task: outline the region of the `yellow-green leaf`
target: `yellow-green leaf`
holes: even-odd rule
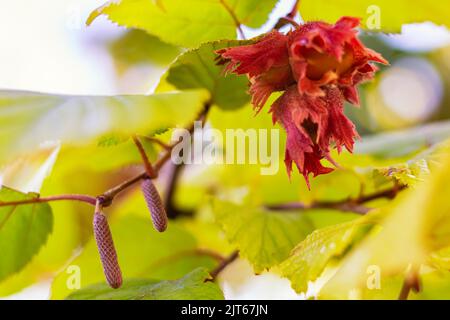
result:
[[[443,25],[450,26],[450,21],[448,18],[448,12],[450,12],[450,4],[446,1],[428,1],[388,0],[330,0],[324,1],[308,0],[304,0],[299,7],[299,11],[305,21],[317,20],[322,20],[333,23],[343,16],[353,16],[363,18],[362,24],[364,28],[371,31],[394,32],[400,32],[403,24],[431,21],[439,25]]]
[[[236,245],[240,252],[241,256],[249,260],[253,266],[256,273],[258,273],[275,265],[286,259],[292,248],[302,240],[313,230],[313,226],[309,219],[303,215],[298,213],[287,212],[267,211],[261,208],[248,204],[241,206],[229,202],[221,201],[216,201],[215,206],[215,212],[217,220],[222,227],[227,237],[232,244]]]
[[[1,255],[0,264],[0,281],[17,272],[24,268],[39,251],[46,242],[49,235],[52,231],[53,223],[53,217],[51,209],[49,205],[45,203],[35,203],[26,205],[4,206],[0,207],[0,251]],[[0,186],[0,204],[4,202],[19,201],[36,198],[36,195],[30,194],[24,194],[9,188]]]
[[[222,39],[232,39],[236,37],[236,30],[237,24],[243,24],[256,28],[263,24],[267,19],[270,12],[276,3],[276,0],[233,0],[197,0],[193,1],[177,0],[164,0],[161,5],[149,0],[122,0],[120,1],[110,1],[92,12],[87,21],[88,26],[100,15],[105,14],[111,20],[123,26],[142,29],[166,42],[187,47],[196,47],[202,43]]]
[[[93,285],[73,293],[67,298],[70,300],[223,300],[223,295],[218,285],[209,281],[205,281],[208,277],[208,272],[204,269],[199,268],[191,272],[179,280],[163,281],[139,279],[134,279],[126,280],[120,289],[112,289],[105,283]]]
[[[244,106],[250,99],[247,93],[248,87],[248,81],[246,77],[230,74],[225,76],[223,72],[223,66],[217,65],[215,59],[217,56],[215,52],[217,50],[226,47],[234,46],[240,43],[239,41],[231,41],[225,40],[205,44],[196,49],[187,52],[180,56],[168,71],[166,80],[180,90],[193,89],[206,89],[210,92],[212,102],[223,109],[235,109]]]
[[[441,156],[439,163],[425,182],[418,184],[414,188],[404,192],[390,204],[381,209],[386,218],[381,222],[381,231],[373,232],[343,260],[343,264],[336,274],[323,289],[322,296],[334,298],[348,297],[349,293],[363,287],[367,279],[367,269],[371,266],[377,266],[382,272],[384,276],[395,275],[403,273],[409,265],[418,266],[428,262],[430,256],[433,252],[450,246],[450,200],[446,195],[450,194],[450,184],[448,180],[450,173],[450,153]]]
[[[79,96],[53,95],[16,91],[0,91],[0,153],[2,162],[15,156],[16,152],[33,149],[43,142],[59,140],[66,143],[77,144],[84,144],[108,133],[114,133],[126,135],[133,133],[147,134],[168,127],[184,126],[193,120],[209,96],[207,92],[202,90],[177,93],[168,93],[145,96]]]
[[[348,222],[316,230],[292,250],[289,257],[279,267],[283,276],[288,278],[291,282],[292,287],[298,292],[306,292],[309,282],[317,279],[331,260],[339,257],[355,242],[362,236],[367,233],[374,224],[373,222],[375,215],[364,217]]]
[[[153,229],[149,215],[147,219],[134,216],[127,216],[111,223],[111,229],[124,279],[135,278],[166,279],[175,279],[200,266],[212,268],[215,261],[210,258],[196,254],[197,243],[194,237],[173,222],[165,233],[159,233]],[[78,274],[71,273],[69,267],[74,265],[80,272],[79,277],[81,289],[96,283],[105,281],[95,242],[92,238],[79,256],[68,263],[67,268],[61,271],[56,277],[52,285],[52,299],[63,299],[77,288],[66,285]]]

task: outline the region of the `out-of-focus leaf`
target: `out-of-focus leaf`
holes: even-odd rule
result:
[[[214,267],[214,262],[211,258],[197,255],[195,251],[197,244],[193,236],[173,223],[169,227],[167,231],[161,234],[155,231],[151,223],[150,216],[146,219],[131,216],[127,216],[111,223],[111,230],[116,248],[124,279],[133,278],[176,279],[197,267],[204,266],[210,268]],[[81,274],[81,288],[104,281],[104,277],[96,246],[93,238],[87,244],[81,254],[70,262],[68,266],[76,266],[80,268]],[[63,270],[56,277],[52,286],[52,299],[60,299],[66,297],[71,292],[66,283],[72,275]]]
[[[39,251],[46,241],[49,235],[52,231],[53,223],[53,218],[51,209],[48,204],[42,203],[37,203],[26,205],[0,207],[0,250],[1,254],[0,265],[0,281],[17,272],[24,268]],[[4,202],[19,201],[33,198],[37,195],[29,194],[24,194],[3,186],[0,190],[0,203]]]
[[[147,63],[165,66],[171,63],[181,51],[181,49],[175,46],[163,42],[156,37],[149,34],[141,30],[134,29],[128,32],[123,36],[111,43],[110,48],[112,54],[119,66],[123,66],[141,64],[147,64]]]
[[[402,24],[430,21],[439,24],[450,26],[447,13],[450,11],[450,4],[444,1],[422,2],[413,2],[406,0],[361,0],[357,1],[347,0],[330,0],[326,1],[304,0],[298,8],[304,20],[324,20],[333,23],[343,16],[353,16],[363,18],[362,26],[370,31],[395,32],[400,32]],[[379,26],[376,25],[379,19]]]
[[[349,222],[331,226],[321,229],[315,231],[293,249],[289,257],[279,267],[283,276],[288,278],[291,282],[292,287],[298,292],[306,292],[309,282],[317,279],[331,260],[339,257],[344,254],[347,249],[373,227],[374,223],[375,215],[370,215]]]
[[[416,152],[431,145],[444,141],[450,137],[450,121],[441,121],[443,122],[438,122],[408,129],[382,133],[371,136],[365,136],[361,141],[356,143],[355,148],[355,154],[369,154],[381,157],[396,157],[409,154]]]
[[[361,290],[352,292],[350,298],[354,299],[371,300],[394,300],[398,299],[400,293],[406,276],[402,274],[394,276],[384,276],[381,269],[381,274],[377,276],[376,281],[379,281],[375,287],[373,282],[376,278],[368,279],[369,286],[361,287]],[[417,293],[412,290],[411,291],[408,296],[408,300],[448,300],[450,297],[449,291],[450,287],[450,273],[447,271],[423,270],[420,274],[421,291]],[[368,271],[367,276],[373,275],[376,268]]]
[[[158,94],[147,96],[113,96],[109,97],[93,96],[77,96],[49,95],[36,93],[15,91],[0,91],[0,153],[3,159],[13,157],[16,152],[33,149],[43,142],[59,140],[69,143],[85,143],[109,133],[124,134],[137,133],[146,134],[162,128],[173,127],[180,125],[185,125],[194,118],[208,97],[207,91],[188,91],[180,93]]]
[[[224,40],[211,43],[203,44],[198,48],[187,52],[180,56],[168,71],[166,80],[177,88],[182,90],[203,88],[208,90],[211,95],[212,102],[223,109],[236,109],[245,105],[250,99],[247,93],[248,85],[248,81],[246,77],[240,76],[234,74],[224,75],[222,65],[217,65],[215,60],[216,56],[215,51],[221,48],[235,46],[243,41],[234,41]]]
[[[450,246],[445,248],[444,248],[432,253],[430,256],[430,261],[429,261],[432,266],[442,270],[449,271],[450,271]]]
[[[163,7],[154,2],[146,0],[123,0],[119,1],[110,1],[92,12],[87,21],[88,26],[100,15],[105,14],[112,21],[126,27],[142,29],[166,42],[187,47],[196,47],[202,43],[220,39],[232,39],[236,37],[236,20],[245,25],[256,28],[263,24],[267,19],[268,15],[276,3],[276,0],[239,0],[235,1],[223,0],[198,0],[194,3],[190,1],[178,0],[163,0]]]
[[[431,176],[424,182],[417,185],[414,189],[408,190],[399,195],[393,202],[381,210],[387,216],[381,224],[381,231],[372,233],[344,259],[343,264],[336,274],[327,284],[321,293],[324,297],[337,298],[348,297],[349,292],[363,287],[367,279],[366,269],[372,265],[378,266],[385,276],[396,275],[404,272],[409,265],[418,266],[427,262],[431,253],[443,248],[450,246],[450,202],[447,196],[439,196],[450,194],[450,184],[448,180],[450,173],[450,153],[441,156],[440,165],[435,168]]]
[[[58,155],[60,148],[59,143],[48,143],[50,144],[40,146],[37,150],[35,150],[16,158],[0,169],[0,183],[16,190],[20,190],[22,192],[40,192],[41,186],[45,179],[50,173]]]
[[[223,294],[217,284],[209,281],[205,281],[208,277],[208,272],[200,268],[195,270],[178,280],[164,281],[137,279],[126,280],[120,289],[112,289],[106,284],[97,284],[75,292],[68,296],[68,300],[223,300]]]
[[[423,288],[422,292],[416,293],[412,292],[408,298],[412,300],[450,300],[450,272],[446,271],[441,271],[443,272],[436,271],[423,274],[420,277]]]
[[[91,207],[84,204],[69,202],[56,202],[51,205],[53,213],[53,230],[48,239],[34,258],[22,269],[18,272],[11,275],[4,280],[0,282],[0,296],[7,296],[19,291],[31,285],[44,280],[50,280],[58,270],[60,270],[73,254],[75,249],[81,244],[81,227],[79,219],[79,215],[85,214],[92,210]]]
[[[240,252],[241,256],[249,260],[257,273],[269,268],[286,259],[291,249],[308,235],[314,229],[310,221],[304,216],[297,213],[269,211],[247,204],[242,206],[236,205],[230,202],[220,201],[216,201],[215,206],[215,212],[217,219],[223,228],[226,235],[230,242],[236,245]]]

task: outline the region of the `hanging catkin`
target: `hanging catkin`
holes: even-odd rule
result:
[[[162,232],[166,230],[168,221],[166,212],[159,194],[151,179],[144,179],[142,183],[142,191],[149,210],[150,211],[154,227],[157,231]]]
[[[100,212],[96,212],[94,216],[93,225],[95,238],[100,256],[105,276],[108,283],[112,288],[119,288],[122,283],[122,276],[120,268],[118,263],[117,254],[114,245],[113,240],[108,223],[107,218]]]

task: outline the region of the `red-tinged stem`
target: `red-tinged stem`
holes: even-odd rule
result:
[[[91,196],[86,195],[74,194],[67,194],[65,195],[59,195],[44,197],[39,197],[31,199],[22,200],[6,202],[0,202],[0,207],[9,206],[24,205],[28,204],[41,203],[59,201],[77,201],[87,203],[91,205],[96,205],[96,198]]]
[[[108,190],[98,197],[102,199],[103,206],[109,206],[112,202],[115,196],[116,196],[121,192],[138,182],[142,179],[147,177],[147,170],[141,173]],[[162,155],[153,165],[153,170],[156,176],[159,171],[166,162],[170,159],[172,150],[179,142],[175,142],[175,143],[168,146],[165,151]],[[210,101],[205,103],[205,104],[203,109],[194,122],[188,127],[188,131],[192,133],[195,127],[195,121],[200,121],[204,122],[207,115],[212,105]],[[154,178],[153,176],[149,178]]]
[[[22,200],[7,202],[0,202],[0,207],[31,204],[66,200],[69,201],[78,201],[87,203],[94,206],[98,203],[98,206],[105,207],[110,205],[116,195],[138,182],[142,179],[147,178],[148,174],[146,170],[131,178],[115,186],[96,197],[80,194],[71,194],[59,195],[44,197],[38,197],[31,199]],[[153,168],[155,175],[150,178],[154,178],[165,163],[170,159],[172,150],[179,142],[176,142],[168,147],[159,159],[154,163]],[[196,119],[196,121],[204,121],[211,107],[211,101],[206,102],[202,111]],[[194,122],[187,128],[191,133],[194,129]]]
[[[156,176],[154,169],[147,156],[144,148],[137,135],[133,135],[133,140],[139,152],[143,162],[147,175],[151,178],[155,178]]]

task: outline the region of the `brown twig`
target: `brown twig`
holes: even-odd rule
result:
[[[177,186],[177,182],[184,168],[184,164],[182,163],[180,164],[172,164],[171,171],[168,178],[168,182],[166,188],[164,203],[169,218],[174,218],[179,215],[178,209],[176,207],[174,203],[174,197],[176,192]]]
[[[398,300],[407,300],[410,293],[412,291],[416,293],[421,292],[422,288],[419,275],[418,276],[419,270],[419,268],[415,267],[411,267],[406,276],[405,277],[401,290],[398,297]]]
[[[284,26],[288,24],[290,24],[294,26],[295,27],[299,27],[299,25],[294,19],[297,14],[299,5],[300,4],[300,0],[296,0],[291,10],[283,17],[279,18],[273,29],[278,30]]]
[[[211,279],[209,280],[214,281],[217,277],[225,268],[239,257],[239,252],[237,251],[235,251],[232,253],[225,259],[214,269],[210,272]]]
[[[116,196],[121,192],[139,181],[147,176],[146,170],[141,173],[108,190],[98,197],[103,198],[104,206],[110,205],[115,196]],[[175,142],[169,146],[158,160],[154,163],[153,168],[156,175],[163,165],[170,159],[172,150],[179,142]],[[189,126],[188,131],[193,132],[195,125],[195,121],[204,121],[212,105],[213,104],[209,101],[204,104],[204,107],[194,122]]]
[[[95,206],[98,200],[102,207],[110,206],[113,200],[118,194],[136,183],[142,179],[147,177],[147,171],[143,171],[135,176],[113,187],[96,197],[93,197],[88,195],[74,194],[60,195],[44,197],[38,197],[31,199],[22,200],[7,202],[0,202],[0,207],[30,204],[35,203],[42,203],[47,202],[67,200],[84,202]],[[179,142],[177,142],[169,146],[158,160],[154,163],[153,168],[155,175],[156,175],[164,164],[170,159],[172,150]],[[209,101],[204,104],[203,109],[195,120],[196,121],[204,121],[212,105],[210,101]],[[188,127],[188,129],[191,133],[194,129],[195,121]]]
[[[391,189],[380,191],[372,194],[359,196],[358,198],[354,198],[337,201],[315,201],[309,204],[307,204],[300,202],[296,202],[266,206],[267,209],[277,211],[293,211],[297,210],[320,209],[335,209],[340,211],[364,214],[368,213],[371,209],[363,205],[364,204],[371,201],[384,198],[392,199],[402,190],[407,187],[403,185],[396,185]]]

